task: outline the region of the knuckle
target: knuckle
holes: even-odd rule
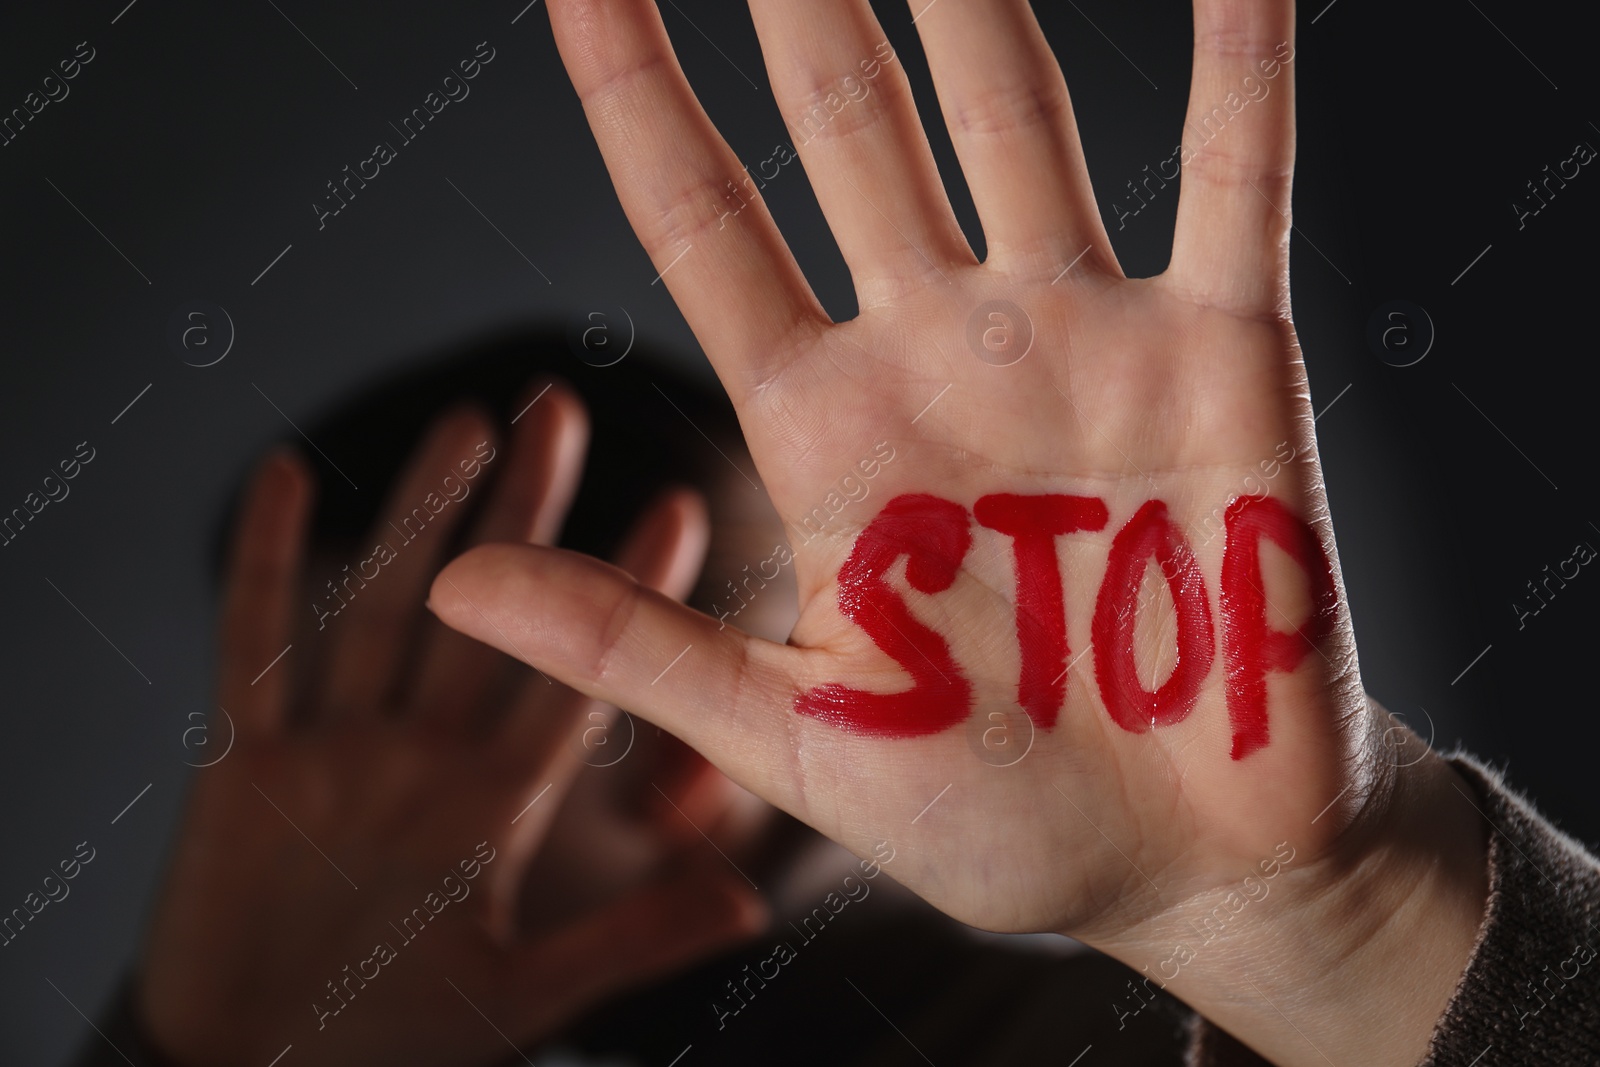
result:
[[[1185,177],[1227,186],[1244,186],[1253,184],[1264,195],[1272,199],[1275,193],[1286,191],[1293,174],[1293,165],[1268,161],[1258,153],[1231,151],[1207,146],[1194,152],[1183,168]]]
[[[840,141],[849,141],[879,128],[897,114],[906,97],[904,82],[898,77],[884,76],[881,81],[869,84],[850,74],[839,78],[814,82],[793,95],[794,106],[786,123],[802,145],[823,137]]]
[[[658,201],[653,210],[654,218],[647,229],[652,250],[668,251],[690,243],[709,230],[717,229],[733,180],[720,173],[700,173],[674,186],[673,191]],[[747,186],[739,190],[739,195],[754,202],[759,202],[759,194]]]
[[[626,663],[625,648],[642,600],[642,586],[629,581],[618,589],[616,599],[607,611],[603,625],[597,630],[593,655],[588,666],[588,676],[598,686],[605,688],[617,680]]]
[[[1206,0],[1195,5],[1194,39],[1197,53],[1223,57],[1263,57],[1272,55],[1275,48],[1286,42],[1289,33],[1286,16],[1292,6],[1276,0]]]
[[[1063,124],[1070,115],[1070,104],[1065,85],[1057,79],[1030,79],[989,85],[963,98],[952,110],[950,123],[957,131],[971,136],[998,137],[1026,133]]]

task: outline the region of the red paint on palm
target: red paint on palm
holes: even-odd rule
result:
[[[1137,733],[1182,721],[1193,710],[1203,681],[1215,660],[1215,640],[1207,590],[1191,545],[1169,517],[1165,503],[1151,499],[1136,512],[1114,538],[1091,626],[1096,678],[1109,715],[1123,729]],[[1134,652],[1140,593],[1147,563],[1152,557],[1162,572],[1176,609],[1176,661],[1169,678],[1153,691],[1146,690],[1138,675]]]
[[[1097,498],[1058,495],[991,494],[978,499],[973,510],[978,523],[1012,538],[1016,577],[1016,621],[1021,661],[1017,700],[1038,728],[1053,728],[1064,700],[1070,651],[1067,636],[1063,583],[1055,542],[1057,536],[1077,531],[1097,531],[1104,528],[1109,516],[1104,502]]]
[[[919,621],[885,577],[901,556],[906,557],[905,579],[912,588],[931,595],[950,588],[971,545],[968,514],[964,507],[928,494],[905,494],[892,499],[859,536],[838,578],[840,610],[912,677],[912,688],[896,693],[873,693],[833,682],[798,694],[795,711],[858,734],[881,737],[914,737],[937,733],[965,720],[973,701],[971,686],[943,637]]]
[[[1314,529],[1272,497],[1237,497],[1224,513],[1227,535],[1221,579],[1227,704],[1233,732],[1232,759],[1239,760],[1268,744],[1266,675],[1270,671],[1291,671],[1330,633],[1337,614],[1338,598],[1328,557]],[[1260,561],[1261,539],[1268,537],[1303,568],[1310,586],[1312,608],[1309,617],[1293,632],[1274,630],[1267,620],[1268,605]]]

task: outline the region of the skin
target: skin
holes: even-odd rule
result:
[[[1272,892],[1184,963],[1167,988],[1276,1064],[1415,1063],[1468,960],[1487,894],[1483,829],[1459,777],[1435,755],[1400,769],[1381,741],[1391,720],[1363,691],[1317,455],[1309,393],[1288,296],[1294,64],[1207,144],[1199,122],[1294,39],[1292,6],[1282,0],[1198,0],[1188,142],[1172,261],[1157,278],[1123,277],[1095,207],[1063,77],[1024,0],[934,4],[916,21],[950,132],[983,224],[989,254],[979,263],[955,222],[899,62],[883,64],[866,94],[795,144],[856,284],[860,315],[836,324],[825,316],[758,196],[727,220],[721,191],[743,172],[689,89],[652,1],[551,0],[555,36],[628,217],[736,404],[755,464],[780,515],[796,525],[880,439],[896,448],[867,501],[841,510],[822,536],[795,548],[800,617],[786,645],[724,629],[601,562],[534,546],[484,546],[450,564],[429,601],[440,618],[597,698],[617,702],[684,738],[738,782],[865,857],[880,839],[897,847],[895,877],[955,918],[990,930],[1068,933],[1152,974],[1232,890],[1285,842],[1295,853]],[[1330,633],[1294,670],[1268,676],[1269,744],[1233,761],[1220,650],[1186,719],[1139,734],[1110,721],[1085,659],[1070,673],[1060,720],[1009,768],[976,759],[964,725],[917,739],[867,738],[794,712],[796,694],[832,682],[883,693],[907,689],[909,676],[840,613],[837,578],[859,532],[893,496],[927,492],[969,508],[989,492],[1100,497],[1111,515],[1107,528],[1058,541],[1070,648],[1083,651],[1112,536],[1146,500],[1159,500],[1192,541],[1215,618],[1224,539],[1199,537],[1205,519],[1248,491],[1284,441],[1295,452],[1267,491],[1318,533],[1331,559],[1339,605]],[[1015,710],[1018,659],[1010,540],[979,527],[951,588],[932,596],[907,591],[902,562],[884,572],[922,623],[943,636],[974,686],[973,724]],[[751,5],[774,94],[792,126],[872,56],[884,36],[865,0],[765,0]],[[992,299],[1022,307],[1034,335],[1026,358],[999,368],[967,346],[968,321]],[[1171,671],[1170,603],[1150,573],[1133,651],[1148,688]],[[1274,627],[1292,632],[1310,610],[1305,574],[1279,552],[1263,549],[1263,576]]]
[[[687,822],[704,827],[727,849],[735,847],[721,827],[735,800],[729,783],[699,759],[653,764],[662,793],[646,787],[641,803],[625,805],[614,774],[585,768],[584,730],[614,710],[546,680],[428,617],[421,602],[464,503],[447,506],[319,634],[307,607],[319,590],[300,580],[313,481],[303,462],[286,453],[267,458],[252,481],[237,527],[221,625],[219,699],[238,735],[221,759],[223,725],[213,723],[173,862],[138,975],[136,1009],[152,1042],[176,1065],[266,1064],[292,1043],[295,1064],[391,1063],[457,1065],[501,1062],[513,1042],[529,1046],[608,995],[695,962],[756,932],[763,923],[764,905]],[[474,411],[455,412],[434,425],[394,490],[383,517],[404,514],[487,440],[497,454],[471,484],[489,496],[471,540],[549,542],[577,486],[587,424],[577,399],[557,384],[520,423],[507,443]],[[642,515],[616,563],[668,597],[688,591],[705,551],[708,524],[698,497],[682,490],[668,493]],[[627,842],[574,901],[525,884],[559,812],[581,838]],[[579,778],[602,779],[586,812],[564,809],[563,797]],[[346,966],[367,978],[336,1016],[318,1015],[341,1007],[325,983],[343,983]],[[395,926],[419,907],[437,914],[407,940]],[[397,539],[380,518],[366,544]],[[394,958],[371,962],[377,943],[388,944]],[[293,652],[263,673],[292,639]]]

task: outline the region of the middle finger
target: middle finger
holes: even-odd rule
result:
[[[750,4],[774,91],[817,197],[853,276],[863,308],[892,297],[911,280],[944,278],[944,268],[977,263],[955,217],[918,115],[909,80],[867,0],[795,0]],[[767,178],[770,160],[757,165],[758,176]]]

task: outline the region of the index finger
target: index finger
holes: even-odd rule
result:
[[[219,700],[245,731],[266,734],[283,725],[289,692],[289,669],[281,661],[290,651],[292,602],[297,592],[313,483],[305,465],[293,453],[283,449],[266,457],[253,477],[234,531],[219,639]]]

